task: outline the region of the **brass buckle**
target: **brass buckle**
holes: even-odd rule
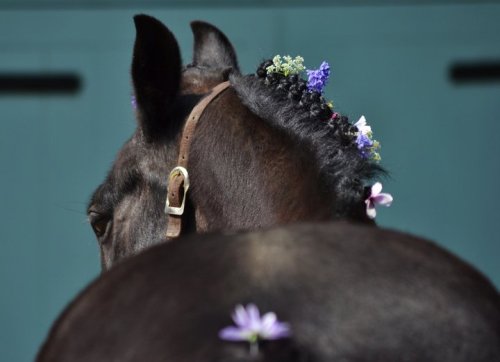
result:
[[[171,215],[176,215],[181,216],[184,212],[185,204],[187,192],[189,188],[189,178],[187,170],[183,167],[177,166],[170,172],[169,179],[169,189],[167,193],[166,203],[164,213]],[[184,190],[183,199],[181,205],[178,207],[170,206],[170,202],[169,200],[171,180],[175,177],[180,176],[178,175],[182,175],[184,179],[184,187],[183,185]]]

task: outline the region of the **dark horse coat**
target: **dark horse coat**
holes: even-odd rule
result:
[[[380,170],[361,159],[356,148],[346,147],[332,131],[286,94],[279,94],[254,77],[240,77],[233,48],[224,35],[207,23],[193,22],[195,42],[193,63],[183,69],[176,39],[161,22],[146,16],[137,16],[132,75],[137,103],[138,129],[122,149],[104,183],[95,191],[88,208],[89,219],[99,241],[103,268],[110,269],[83,291],[58,319],[39,354],[38,361],[202,361],[386,361],[500,361],[500,303],[498,293],[484,277],[463,262],[425,240],[372,227],[339,223],[292,226],[248,234],[212,234],[193,236],[158,245],[141,254],[144,249],[164,241],[166,223],[162,208],[166,190],[166,176],[176,164],[180,132],[184,119],[203,94],[231,75],[231,89],[212,104],[198,127],[190,158],[189,170],[192,182],[186,222],[188,231],[248,230],[298,222],[344,218],[367,222],[362,185]],[[247,344],[219,340],[218,331],[231,323],[230,314],[236,304],[256,303],[263,312],[272,311],[292,326],[292,338],[260,343],[260,354],[250,355]]]
[[[397,232],[343,223],[289,226],[256,233],[229,235],[198,235],[156,246],[146,252],[119,264],[101,276],[76,298],[57,321],[39,355],[38,361],[204,361],[384,361],[489,362],[500,361],[500,298],[494,287],[478,272],[462,261],[428,241]],[[218,337],[218,330],[231,324],[230,315],[235,305],[254,302],[263,312],[275,311],[280,319],[291,323],[292,338],[261,343],[258,356],[250,355],[247,343],[222,341]]]

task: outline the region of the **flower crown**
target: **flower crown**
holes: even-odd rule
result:
[[[300,56],[293,58],[288,55],[284,56],[276,55],[272,60],[272,64],[266,67],[267,74],[276,73],[286,77],[294,75],[299,76],[305,71],[307,75],[307,90],[312,93],[317,93],[322,96],[330,75],[330,65],[324,60],[318,69],[306,69],[303,63],[305,59]],[[362,157],[370,159],[378,163],[381,159],[380,154],[377,152],[380,147],[380,143],[373,139],[373,133],[364,116],[363,116],[353,125],[355,130],[347,135],[357,138],[355,141]],[[340,121],[340,114],[334,111],[331,120],[334,123]],[[327,104],[333,111],[334,107],[333,101],[327,101]]]

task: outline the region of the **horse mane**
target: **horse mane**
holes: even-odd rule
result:
[[[350,124],[347,117],[339,115],[333,120],[332,112],[321,95],[316,92],[309,92],[305,85],[305,81],[296,76],[285,77],[278,74],[266,75],[265,68],[270,64],[269,60],[262,63],[255,74],[249,75],[231,74],[230,79],[232,85],[243,104],[249,108],[252,112],[267,122],[273,127],[287,133],[291,137],[296,139],[301,147],[308,147],[315,154],[320,174],[320,183],[326,190],[335,194],[335,217],[350,216],[357,211],[368,195],[369,189],[367,185],[373,178],[387,175],[386,170],[379,165],[362,154],[357,147],[354,134],[358,130]]]

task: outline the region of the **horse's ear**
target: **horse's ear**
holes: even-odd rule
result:
[[[145,15],[136,15],[134,19],[136,30],[136,36],[132,64],[132,78],[134,87],[139,119],[139,125],[146,137],[152,137],[167,126],[169,112],[179,91],[181,74],[181,58],[178,44],[175,38],[165,25],[155,18]]]
[[[232,68],[234,71],[239,72],[239,68],[235,51],[232,45],[224,33],[214,26],[208,23],[201,21],[194,21],[190,23],[194,36],[194,43],[193,64],[219,69]]]

